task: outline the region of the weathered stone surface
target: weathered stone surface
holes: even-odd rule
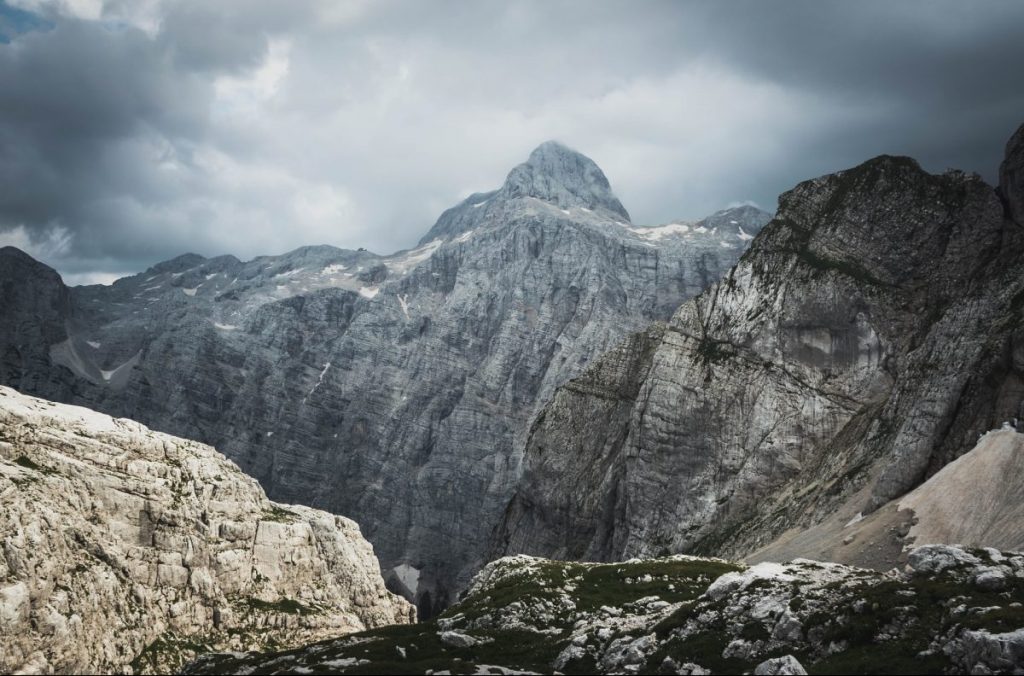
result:
[[[284,255],[241,262],[230,256],[208,259],[188,254],[107,286],[64,288],[50,269],[22,270],[24,254],[0,251],[0,283],[14,295],[33,290],[10,309],[16,323],[0,328],[0,381],[23,391],[134,419],[163,431],[213,444],[261,482],[272,498],[321,508],[356,519],[374,546],[393,587],[417,599],[425,612],[445,605],[476,570],[519,475],[524,434],[542,402],[597,355],[656,320],[667,320],[680,303],[715,282],[738,258],[769,216],[751,206],[725,210],[699,222],[635,227],[592,160],[554,143],[541,146],[497,191],[471,197],[444,213],[419,248],[390,256],[311,246]]]
[[[980,559],[959,547],[948,545],[926,545],[917,548],[908,555],[908,566],[914,572],[923,574],[940,572],[947,569],[968,565],[979,565]]]
[[[150,431],[134,421],[112,418],[83,408],[55,404],[0,387],[0,672],[120,673],[131,665],[146,671],[170,672],[201,649],[241,650],[295,645],[380,626],[413,621],[413,607],[386,590],[373,551],[353,521],[305,507],[270,503],[257,483],[211,447]]]
[[[994,634],[984,630],[964,632],[961,640],[944,648],[946,653],[957,657],[960,666],[974,674],[1018,673],[1024,665],[1024,628],[1013,631]]]
[[[787,655],[782,657],[768,659],[756,666],[754,672],[755,676],[807,675],[806,671],[797,659],[791,655]]]
[[[456,648],[467,648],[476,645],[479,641],[475,638],[466,634],[454,631],[442,631],[439,636],[441,642],[445,645]]]
[[[778,213],[724,280],[682,306],[659,335],[636,336],[560,389],[538,417],[526,443],[523,477],[509,506],[491,551],[603,561],[684,551],[744,555],[776,539],[782,532],[814,526],[857,495],[864,514],[909,491],[974,445],[980,434],[1021,416],[1024,399],[1024,238],[1020,226],[1007,218],[997,192],[976,176],[954,171],[932,176],[908,158],[882,156],[849,170],[805,182],[781,196]],[[1008,163],[1013,166],[1024,137],[1019,133],[1009,147]]]

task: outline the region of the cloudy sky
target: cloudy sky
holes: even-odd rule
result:
[[[664,2],[470,2],[359,0],[0,0],[0,244],[15,244],[59,269],[70,283],[106,281],[187,251],[250,257],[319,242],[386,253],[413,245],[444,209],[470,193],[498,187],[508,171],[542,141],[555,138],[596,159],[637,224],[697,217],[748,199],[771,210],[778,194],[800,180],[849,166],[882,152],[916,156],[928,169],[967,168],[993,181],[1005,140],[1024,119],[1024,2]]]

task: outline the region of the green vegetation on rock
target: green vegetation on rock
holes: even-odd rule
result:
[[[792,656],[811,673],[950,673],[972,669],[978,663],[997,672],[1001,666],[976,647],[990,636],[1000,642],[1024,625],[1024,555],[930,545],[913,551],[907,573],[886,573],[802,560],[787,564],[760,564],[751,568],[722,560],[680,556],[605,564],[568,563],[520,556],[498,560],[482,570],[460,601],[432,622],[378,629],[285,652],[207,655],[187,667],[189,673],[247,672],[252,673],[499,673],[498,669],[539,673],[673,673],[698,666],[713,673],[750,673],[765,660]]]

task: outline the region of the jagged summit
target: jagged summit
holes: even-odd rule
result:
[[[608,179],[595,162],[586,156],[554,140],[543,143],[533,150],[526,161],[511,170],[501,188],[493,191],[473,194],[457,205],[445,211],[419,244],[423,245],[436,239],[446,239],[461,234],[477,227],[500,212],[505,219],[506,206],[521,204],[523,198],[533,198],[565,210],[576,208],[586,209],[598,216],[622,223],[630,224],[630,216],[612,191]]]
[[[550,202],[562,208],[580,207],[611,212],[626,221],[630,220],[629,214],[612,192],[609,182],[600,168],[588,157],[556,141],[547,141],[536,148],[526,162],[515,167],[509,174],[500,192],[510,197],[527,196]]]

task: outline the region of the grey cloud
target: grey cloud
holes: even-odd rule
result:
[[[319,242],[386,251],[413,245],[441,211],[469,192],[491,189],[540,142],[556,137],[596,159],[636,222],[653,223],[700,216],[732,202],[751,200],[772,209],[776,195],[802,179],[855,164],[881,152],[915,155],[929,170],[962,167],[993,179],[1005,139],[1024,119],[1024,43],[1017,34],[1024,23],[1024,5],[1017,3],[888,2],[826,3],[816,1],[703,3],[551,2],[197,2],[108,2],[99,21],[69,16],[64,5],[19,0],[53,29],[19,33],[0,52],[0,242],[31,240],[64,273],[129,272],[186,251],[247,257]]]

